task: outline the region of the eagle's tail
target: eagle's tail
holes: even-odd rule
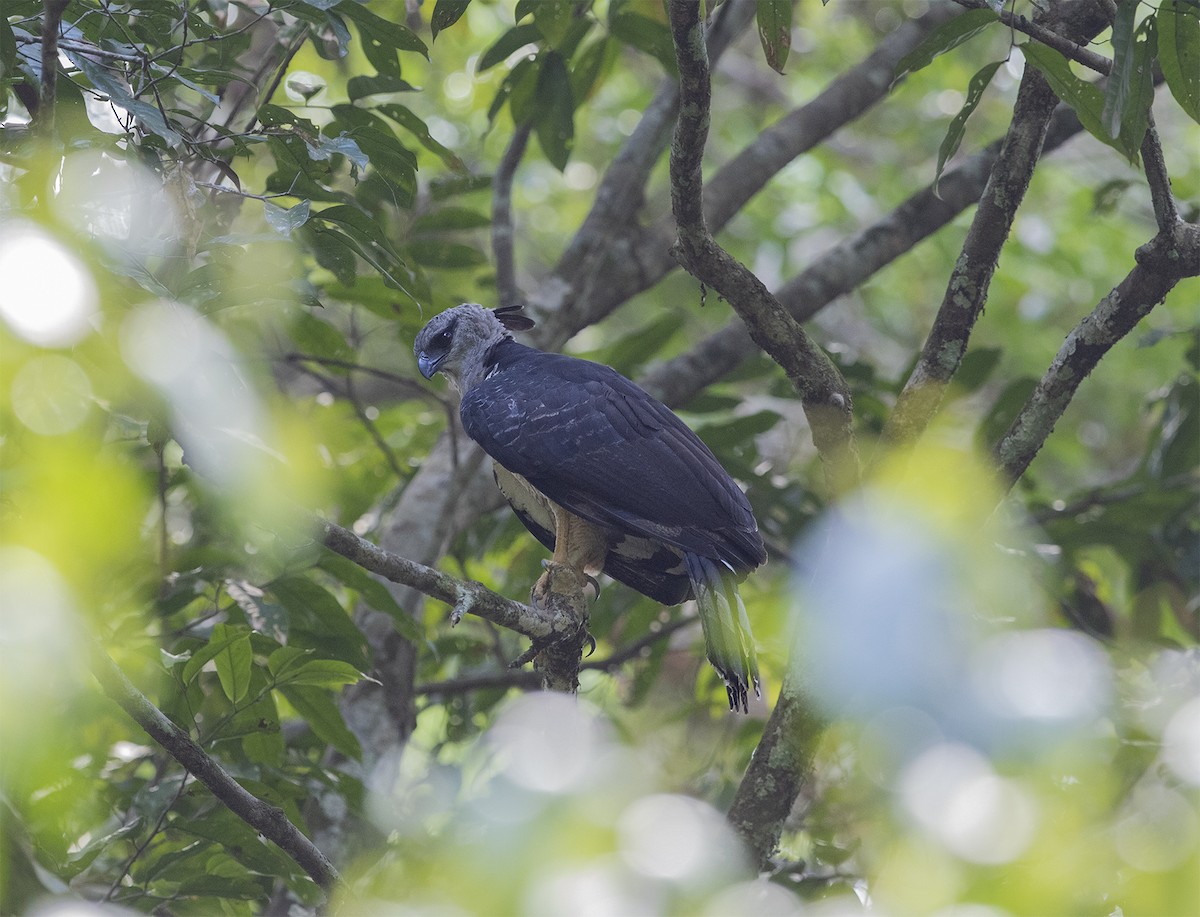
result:
[[[761,696],[759,676],[750,625],[745,607],[737,591],[735,576],[730,569],[718,561],[691,553],[685,553],[685,562],[697,602],[709,660],[725,681],[731,710],[747,712],[749,687],[753,687],[756,696]]]

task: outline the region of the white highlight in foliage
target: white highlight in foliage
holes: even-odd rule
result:
[[[1136,869],[1147,872],[1167,871],[1185,861],[1200,842],[1200,819],[1191,802],[1184,794],[1154,782],[1147,782],[1137,788],[1131,796],[1115,829],[1115,847],[1122,859]]]
[[[255,393],[244,377],[237,354],[223,334],[190,308],[162,300],[142,307],[128,315],[121,330],[121,351],[131,370],[161,390],[173,408],[174,431],[184,448],[184,461],[214,482],[224,485],[249,485],[256,465],[267,456],[282,461],[283,457],[266,446],[260,434],[267,424]]]
[[[1041,629],[1001,634],[988,640],[976,654],[976,664],[973,668],[976,689],[989,707],[1004,715],[1043,721],[1064,721],[1087,720],[1099,715],[1108,703],[1111,677],[1107,657],[1094,641],[1079,632],[1053,629]]]
[[[54,238],[31,223],[15,221],[0,230],[0,314],[16,334],[33,344],[44,347],[66,347],[77,343],[90,332],[98,301],[96,287],[87,269]]]
[[[1035,804],[1029,794],[1017,782],[997,776],[984,756],[964,745],[947,743],[932,748],[921,755],[905,770],[900,782],[900,798],[913,818],[952,853],[971,862],[994,865],[1011,861],[1023,852],[1033,838],[1037,820]]]
[[[715,896],[705,905],[703,913],[708,917],[723,917],[742,914],[757,917],[789,917],[803,913],[816,914],[817,910],[804,908],[799,898],[782,886],[763,879],[731,885]],[[853,913],[862,914],[862,909],[856,903]]]
[[[630,867],[652,878],[680,881],[701,878],[736,857],[736,849],[720,816],[708,805],[698,800],[678,795],[658,794],[641,798],[632,803],[620,817],[617,826],[621,854]]]
[[[0,593],[4,610],[0,620],[0,695],[11,703],[21,696],[26,699],[19,705],[13,706],[5,723],[5,734],[12,738],[11,727],[41,729],[45,724],[27,722],[32,709],[28,705],[30,685],[38,685],[38,694],[65,697],[78,690],[80,680],[88,677],[80,640],[87,627],[77,618],[70,588],[53,564],[40,554],[25,547],[0,547]],[[47,671],[57,673],[54,678],[46,678]]]
[[[526,913],[531,917],[558,917],[569,914],[573,917],[624,917],[628,915],[649,912],[644,894],[639,894],[630,884],[626,875],[612,864],[600,860],[579,868],[552,873],[537,881],[530,893]]]
[[[585,712],[574,698],[548,693],[523,696],[502,713],[488,736],[500,756],[505,774],[515,783],[532,790],[556,794],[576,791],[591,781],[601,770],[605,751],[609,744],[598,720]]]
[[[1194,785],[1200,785],[1200,696],[1183,704],[1170,719],[1163,733],[1162,740],[1162,755],[1168,766],[1179,778]]]
[[[167,253],[181,236],[180,204],[185,204],[185,189],[198,193],[182,171],[171,171],[163,178],[134,162],[118,160],[99,152],[81,152],[69,156],[64,163],[54,207],[59,219],[90,235],[106,247],[110,257],[129,264],[139,264],[143,259]]]

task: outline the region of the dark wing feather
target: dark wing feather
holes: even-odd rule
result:
[[[670,410],[609,367],[557,354],[544,353],[504,341],[495,372],[465,395],[460,409],[465,430],[500,464],[525,478],[549,498],[584,519],[614,531],[654,538],[684,550],[727,562],[739,573],[761,564],[766,556],[747,500],[709,450]]]

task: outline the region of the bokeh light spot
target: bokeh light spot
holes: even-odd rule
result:
[[[1110,674],[1107,658],[1094,642],[1083,634],[1067,630],[1040,629],[1003,634],[988,641],[979,652],[973,670],[977,687],[987,705],[1004,715],[1037,720],[1086,720],[1095,717],[1109,700]]]
[[[621,854],[632,868],[650,877],[677,881],[698,878],[718,866],[734,848],[725,835],[724,825],[718,814],[703,802],[684,796],[661,794],[644,797],[632,803],[618,821]]]
[[[1162,737],[1163,757],[1168,766],[1179,778],[1194,785],[1200,785],[1200,696],[1182,705],[1168,722]]]
[[[65,347],[77,343],[91,331],[91,320],[97,309],[97,291],[91,276],[83,265],[54,238],[30,224],[14,223],[0,231],[0,314],[16,334],[35,345],[46,347]]]
[[[1200,820],[1192,805],[1184,795],[1172,789],[1156,784],[1138,787],[1131,797],[1126,814],[1116,825],[1115,840],[1117,852],[1125,862],[1136,869],[1148,872],[1162,872],[1172,869],[1190,856],[1200,838]]]
[[[947,743],[933,748],[918,757],[903,774],[900,785],[901,798],[913,818],[955,855],[975,863],[996,864],[1008,862],[1020,855],[1032,840],[1037,822],[1035,803],[1019,784],[996,775],[985,757],[965,745]]]
[[[565,793],[577,790],[589,782],[596,775],[603,748],[607,743],[598,719],[584,712],[573,698],[542,692],[521,698],[501,714],[489,735],[493,745],[503,761],[506,775],[519,786],[546,793]]]

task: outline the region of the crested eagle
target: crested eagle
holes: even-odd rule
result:
[[[747,498],[701,440],[670,409],[610,367],[561,354],[544,352],[517,343],[510,332],[528,330],[534,324],[515,307],[492,309],[465,303],[433,317],[418,334],[414,347],[420,371],[426,379],[441,371],[461,397],[460,416],[464,430],[493,459],[496,482],[523,525],[554,554],[553,560],[589,577],[602,572],[665,605],[696,599],[709,659],[726,684],[731,710],[747,710],[749,688],[760,694],[759,677],[748,616],[735,584],[766,560],[765,548]]]

